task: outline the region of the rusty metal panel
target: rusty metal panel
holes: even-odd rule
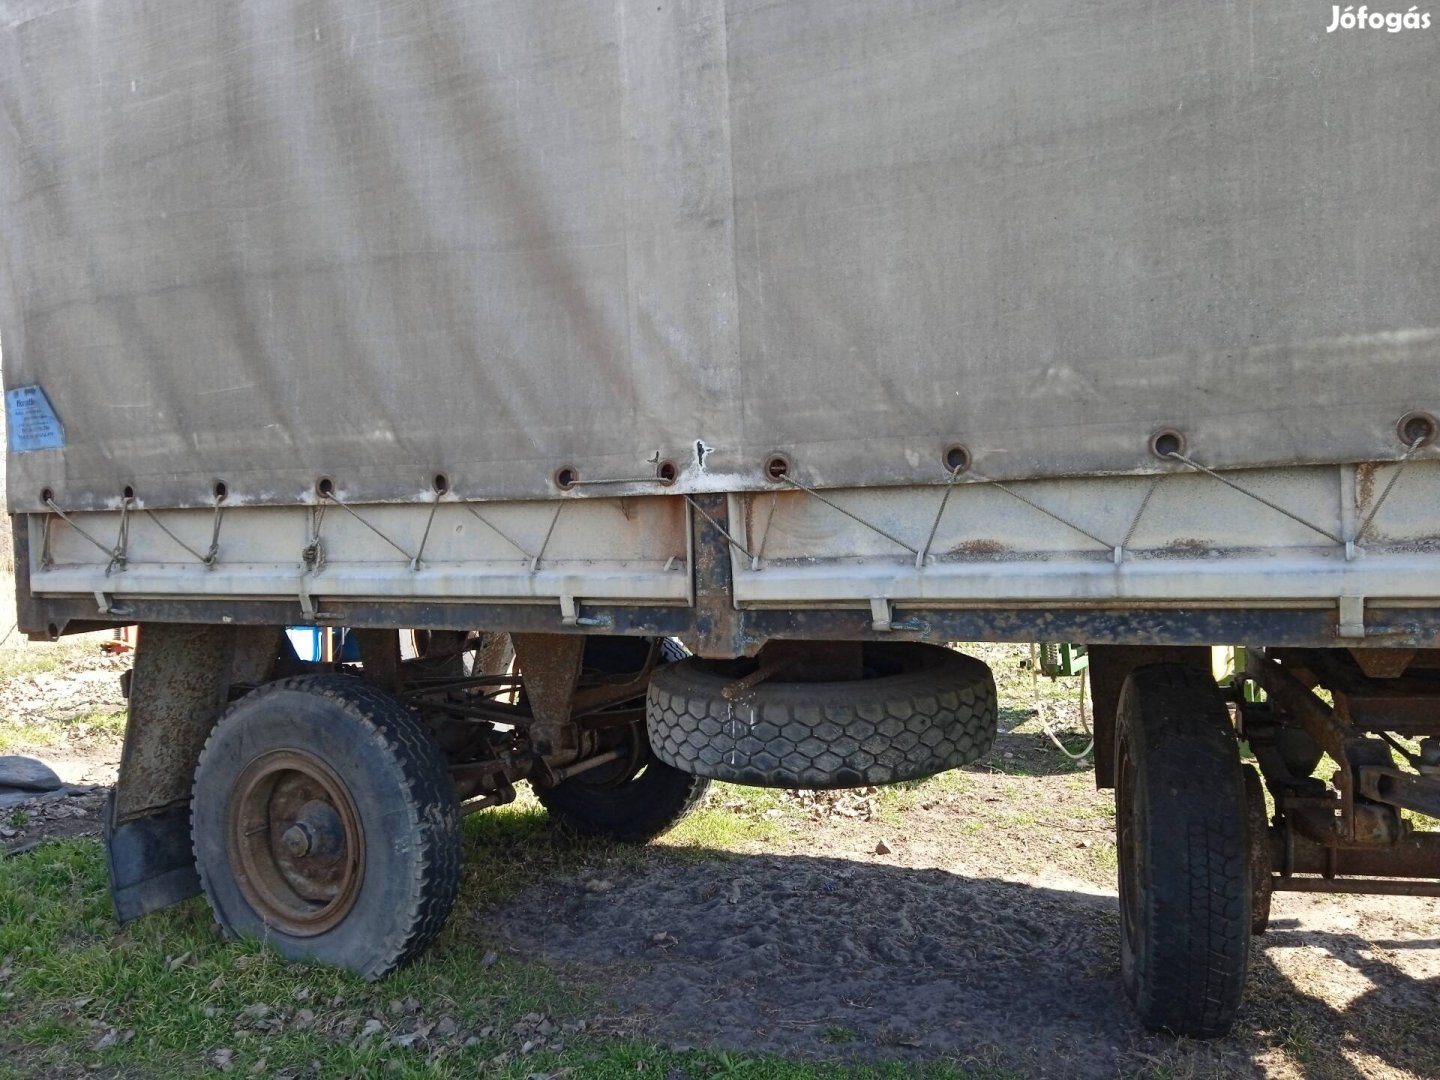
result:
[[[463,501],[603,495],[764,489],[763,461],[783,450],[803,483],[824,488],[944,485],[946,446],[964,443],[976,472],[998,480],[1158,471],[1151,435],[1173,427],[1193,457],[1214,469],[1391,460],[1403,451],[1396,423],[1412,409],[1440,413],[1440,200],[1439,31],[1327,31],[1331,8],[1300,0],[1238,5],[1123,0],[889,4],[866,0],[570,0],[255,1],[217,6],[182,0],[0,0],[0,318],[6,386],[47,394],[64,446],[10,454],[11,508],[115,509],[128,485],[152,507],[208,506],[221,482],[232,505],[311,503],[323,478],[352,503],[428,502],[438,480]]]

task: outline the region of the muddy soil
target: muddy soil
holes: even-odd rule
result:
[[[956,1059],[986,1074],[1079,1078],[1126,1077],[1431,1078],[1440,1073],[1440,902],[1419,898],[1276,895],[1271,929],[1255,941],[1247,999],[1232,1037],[1207,1043],[1156,1037],[1140,1028],[1120,987],[1112,793],[1095,790],[1092,771],[1065,758],[1040,729],[1025,684],[1002,683],[1002,733],[986,761],[902,793],[789,793],[779,801],[784,840],[696,860],[694,851],[619,873],[606,868],[534,887],[480,919],[515,954],[541,958],[580,984],[598,989],[649,1036],[673,1043],[849,1062]],[[1080,732],[1078,702],[1063,700],[1040,705],[1060,731]],[[755,813],[737,788],[717,788],[711,806],[740,815]],[[1013,675],[1015,657],[987,658]]]
[[[1440,1078],[1440,902],[1411,898],[1277,896],[1271,930],[1256,942],[1249,992],[1233,1037],[1204,1044],[1155,1037],[1138,1027],[1119,987],[1112,795],[1095,791],[1091,771],[1066,759],[1039,728],[1027,675],[1017,674],[1016,651],[987,654],[1001,679],[1003,733],[985,762],[929,783],[888,792],[787,793],[765,802],[740,789],[716,787],[708,805],[711,813],[764,819],[773,835],[723,851],[659,845],[639,865],[598,854],[590,871],[558,874],[488,910],[457,912],[456,918],[506,953],[544,963],[602,1000],[619,1030],[659,1042],[849,1062],[950,1059],[972,1066],[978,1075],[1095,1078],[1107,1077]],[[119,737],[91,733],[33,748],[70,782],[100,784],[92,794],[52,802],[0,823],[16,834],[0,838],[6,848],[25,848],[46,837],[98,832],[101,800],[118,761]],[[0,682],[0,711],[26,722],[120,703],[115,679],[126,660],[103,657],[96,649],[54,671]],[[1059,728],[1079,732],[1078,703],[1053,695],[1039,705]]]
[[[494,910],[485,921],[510,950],[558,967],[580,982],[600,989],[649,1036],[673,1043],[848,1061],[953,1058],[1045,1077],[1182,1076],[1351,1077],[1440,1076],[1440,1035],[1433,1022],[1440,999],[1440,913],[1431,901],[1279,898],[1272,929],[1256,943],[1249,994],[1233,1038],[1205,1044],[1154,1037],[1138,1026],[1118,986],[1118,906],[1112,890],[1043,865],[1022,879],[909,863],[908,858],[823,855],[841,836],[813,850],[674,861],[601,877],[586,875],[537,887]],[[993,841],[967,844],[970,865]]]
[[[101,639],[91,637],[59,647],[31,646],[6,650],[0,662],[23,669],[0,681],[0,728],[7,737],[3,753],[31,756],[49,766],[65,782],[66,788],[0,809],[0,855],[16,855],[30,850],[47,840],[100,834],[101,808],[118,771],[121,739],[114,725],[101,727],[84,723],[86,717],[114,714],[125,708],[118,677],[131,664],[128,655],[104,652]],[[22,670],[37,660],[55,665],[48,670]]]

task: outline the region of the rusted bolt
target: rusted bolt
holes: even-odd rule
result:
[[[766,461],[764,472],[766,479],[775,483],[783,482],[788,476],[791,466],[788,458],[781,454],[774,454]]]
[[[1397,423],[1397,433],[1401,441],[1407,448],[1415,445],[1426,446],[1435,440],[1437,432],[1437,420],[1428,413],[1416,411],[1406,415]]]
[[[948,473],[962,473],[969,470],[971,463],[971,454],[963,444],[953,444],[946,448],[943,454],[943,461]]]
[[[1177,431],[1170,429],[1166,429],[1157,432],[1151,437],[1150,444],[1151,453],[1162,459],[1167,459],[1177,455],[1184,455],[1186,445],[1184,437]]]

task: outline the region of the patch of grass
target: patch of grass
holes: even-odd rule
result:
[[[1091,863],[1099,870],[1109,874],[1118,873],[1118,851],[1115,843],[1106,841],[1096,844],[1087,850]]]
[[[24,857],[0,862],[0,1027],[6,1032],[0,1051],[0,1076],[101,1070],[110,1075],[183,1077],[214,1074],[217,1052],[235,1075],[294,1073],[311,1067],[320,1076],[493,1076],[513,1080],[563,1070],[594,1080],[667,1077],[674,1069],[696,1079],[730,1075],[748,1080],[898,1080],[909,1076],[962,1080],[972,1075],[959,1064],[857,1068],[653,1046],[612,1031],[575,1029],[573,1021],[592,1015],[597,1003],[542,966],[502,958],[487,964],[485,934],[453,928],[418,962],[373,985],[332,969],[285,963],[259,945],[221,942],[204,905],[196,899],[118,930],[112,921],[100,844],[87,840],[53,842]],[[471,856],[489,842],[533,840],[538,815],[524,809],[466,834]],[[534,1013],[572,1029],[563,1038],[541,1037],[527,1053],[517,1032]],[[454,1037],[397,1046],[394,1039],[443,1020]],[[595,852],[575,850],[558,857],[593,860]],[[836,1028],[834,1042],[850,1042],[855,1033]],[[484,873],[466,875],[474,894]],[[368,1037],[362,1034],[371,1020],[380,1028]]]
[[[71,741],[97,738],[113,741],[123,738],[127,714],[122,710],[93,709],[77,715],[48,717],[41,723],[16,718],[0,719],[0,751],[28,747],[50,747],[62,745]]]
[[[785,831],[779,820],[725,811],[712,806],[699,809],[688,817],[672,832],[661,838],[657,843],[659,847],[683,852],[689,849],[711,853],[716,850],[739,851],[778,840]]]
[[[0,651],[0,680],[6,680],[21,676],[51,672],[61,667],[66,658],[58,648],[23,648],[19,649]]]
[[[118,738],[123,736],[127,720],[127,715],[125,709],[92,709],[77,717],[61,721],[63,727],[77,733],[103,735]]]
[[[29,747],[48,747],[58,745],[64,741],[62,733],[57,729],[49,725],[39,725],[14,719],[0,718],[0,752],[10,752]]]
[[[0,681],[52,672],[60,669],[93,663],[100,654],[100,640],[94,637],[84,636],[53,643],[33,644],[0,649]]]
[[[1069,808],[1069,812],[1078,819],[1085,820],[1102,821],[1113,826],[1115,819],[1115,805],[1112,799],[1107,797],[1101,801],[1075,804]],[[1093,792],[1093,783],[1086,786]]]
[[[1314,1061],[1318,1052],[1322,1052],[1324,1039],[1319,1037],[1308,1021],[1298,1019],[1293,1023],[1288,1025],[1278,1033],[1281,1046],[1289,1056],[1302,1065],[1307,1065]]]

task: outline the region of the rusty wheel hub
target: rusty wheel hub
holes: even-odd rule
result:
[[[308,752],[281,749],[264,755],[249,764],[235,781],[227,808],[227,852],[234,877],[249,904],[269,925],[295,936],[314,936],[333,928],[349,913],[357,897],[364,870],[363,836],[358,813],[346,787],[329,767]]]

